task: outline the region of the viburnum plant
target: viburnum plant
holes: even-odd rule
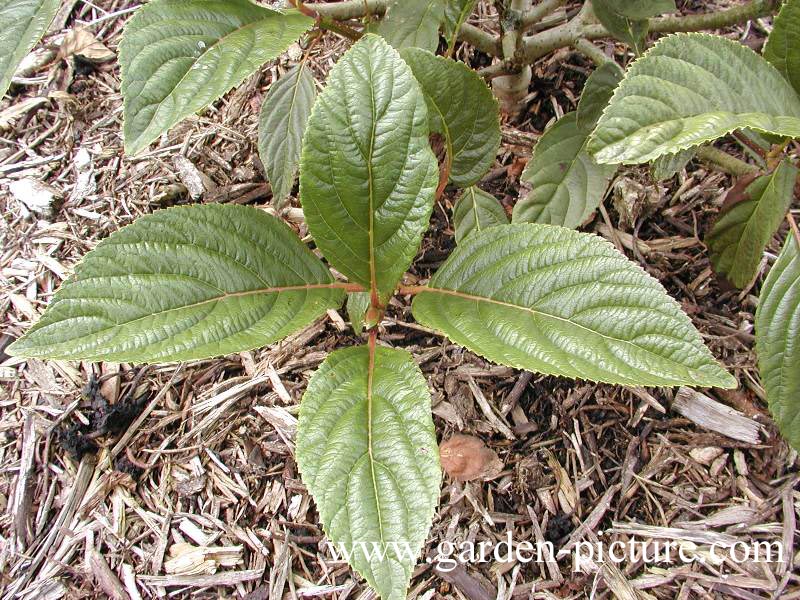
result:
[[[748,284],[759,272],[765,248],[786,215],[794,228],[763,287],[756,325],[759,365],[771,408],[784,434],[799,447],[800,336],[800,236],[788,212],[797,178],[789,139],[800,136],[800,0],[789,0],[777,18],[763,57],[735,41],[704,34],[673,34],[645,50],[647,32],[714,27],[766,13],[774,3],[758,2],[697,18],[650,17],[676,9],[673,0],[587,1],[567,23],[524,37],[565,2],[499,2],[503,34],[496,40],[466,23],[476,2],[352,0],[277,11],[242,0],[154,0],[138,10],[126,26],[120,50],[126,152],[139,153],[184,117],[207,106],[315,25],[314,36],[327,29],[355,40],[331,71],[320,95],[304,60],[271,85],[259,119],[259,147],[278,207],[290,196],[299,166],[299,201],[320,259],[281,219],[254,207],[202,204],[157,211],[112,234],[84,257],[37,323],[6,352],[27,357],[136,362],[163,362],[201,359],[261,347],[278,341],[346,302],[354,329],[367,328],[365,344],[331,352],[311,379],[301,402],[296,451],[302,478],[314,498],[327,536],[383,598],[404,598],[415,561],[427,537],[438,500],[441,472],[426,380],[409,352],[379,343],[379,324],[392,295],[411,296],[414,319],[489,360],[519,369],[621,385],[735,387],[737,381],[716,362],[689,319],[658,282],[599,236],[574,231],[595,211],[620,164],[651,162],[658,176],[669,177],[697,155],[741,176],[707,241],[715,268],[737,285]],[[588,80],[576,112],[562,116],[540,139],[522,176],[533,190],[515,204],[510,224],[501,204],[476,185],[493,164],[500,141],[498,101],[512,115],[530,76],[529,63],[566,43],[574,46],[600,65]],[[464,189],[453,210],[457,247],[426,285],[403,285],[403,277],[418,251],[435,202],[447,185]],[[484,76],[493,79],[495,96],[479,74],[450,57],[456,40],[465,40],[502,58]],[[642,55],[624,71],[588,40],[613,33]],[[757,164],[751,164],[705,144],[734,132]],[[432,133],[444,142],[440,160],[431,149]],[[447,56],[435,56],[441,30],[448,45]]]

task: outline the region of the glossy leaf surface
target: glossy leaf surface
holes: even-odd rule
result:
[[[401,55],[411,68],[424,93],[428,107],[431,131],[443,134],[446,142],[448,155],[451,159],[450,181],[461,188],[473,185],[493,166],[499,146],[501,136],[497,101],[481,77],[463,63],[435,55],[423,50],[410,48],[402,51]]]
[[[588,131],[578,128],[575,112],[566,115],[547,130],[534,147],[534,154],[522,173],[521,180],[533,186],[531,192],[514,205],[512,221],[516,223],[543,223],[559,225],[570,228],[575,228],[582,224],[600,204],[610,181],[616,171],[616,165],[598,165],[586,150]]]
[[[326,86],[315,104],[306,133],[301,161],[300,195],[307,223],[318,247],[334,267],[353,281],[371,290],[372,283],[383,298],[389,295],[413,259],[428,224],[438,179],[438,165],[428,143],[428,114],[424,97],[410,69],[397,52],[378,36],[369,33],[353,46],[332,69]]]
[[[618,384],[665,386],[682,385],[736,387],[736,381],[714,359],[690,321],[677,304],[655,280],[600,237],[550,225],[512,224],[475,233],[459,245],[431,279],[427,290],[420,292],[413,301],[413,313],[417,321],[446,334],[450,339],[495,362],[530,371]]]
[[[441,475],[434,427],[431,417],[431,400],[425,379],[409,353],[403,350],[377,347],[372,358],[367,346],[358,346],[332,352],[311,379],[301,403],[296,454],[303,481],[313,496],[327,537],[343,553],[351,555],[348,561],[367,581],[384,600],[404,600],[413,568],[429,531],[438,500]]]
[[[607,6],[623,16],[633,19],[645,19],[666,13],[677,12],[675,0],[602,0]]]
[[[502,205],[494,196],[476,187],[472,186],[464,190],[456,202],[453,211],[453,218],[456,243],[459,243],[474,231],[480,231],[498,225],[508,224],[508,217]]]
[[[385,16],[378,25],[376,32],[383,37],[393,46],[398,49],[413,47],[423,48],[433,52],[438,47],[439,33],[439,28],[444,18],[446,0],[393,0],[388,7]]]
[[[8,350],[15,354],[30,357],[136,362],[163,362],[205,358],[251,349],[279,340],[341,304],[345,292],[334,287],[330,272],[284,223],[258,209],[234,205],[198,205],[158,211],[145,216],[100,242],[76,267],[74,276],[64,283],[39,321]]]
[[[651,164],[651,172],[652,176],[655,181],[662,181],[671,178],[685,168],[688,163],[694,158],[696,150],[694,148],[686,149],[674,154],[665,154],[654,160]]]
[[[292,189],[299,164],[303,136],[316,96],[316,91],[313,76],[303,63],[294,67],[271,85],[262,105],[258,128],[258,150],[272,188],[273,204],[279,208],[284,204]]]
[[[357,335],[361,335],[364,329],[366,313],[370,305],[370,294],[366,292],[356,292],[347,294],[347,301],[346,305],[348,316],[354,331]]]
[[[448,42],[448,46],[453,46],[457,38],[460,28],[467,20],[474,10],[476,4],[476,0],[445,0],[445,5],[442,26],[443,31]]]
[[[706,240],[715,271],[724,275],[737,287],[743,288],[751,281],[758,271],[766,246],[782,222],[792,201],[798,171],[791,163],[785,161],[771,174],[758,177],[743,190],[734,188]]]
[[[796,92],[800,95],[800,0],[787,0],[782,7],[778,15],[774,20],[772,31],[767,40],[763,53],[765,59],[778,69],[790,82]]]
[[[621,68],[614,62],[608,62],[594,70],[586,82],[577,107],[577,123],[580,128],[590,132],[595,126],[605,108],[608,104],[616,88],[622,80],[624,74]]]
[[[722,37],[693,33],[671,35],[663,38],[644,56],[633,63],[601,118],[590,140],[589,149],[600,163],[640,163],[711,141],[739,129],[749,128],[779,135],[800,136],[800,99],[780,73],[756,53],[739,43]]]
[[[777,262],[771,268],[761,292],[756,317],[756,347],[760,377],[765,389],[770,410],[782,434],[796,450],[800,450],[800,254],[797,240],[790,231]]]
[[[207,106],[252,74],[266,62],[278,56],[313,25],[313,20],[294,10],[278,11],[258,6],[247,0],[154,0],[141,7],[126,24],[119,52],[122,82],[125,152],[135,155],[184,118]]]
[[[0,58],[0,100],[5,95],[15,71],[20,63],[39,40],[45,32],[60,6],[59,0],[0,0]]]
[[[612,36],[630,46],[635,54],[639,55],[643,52],[649,27],[648,19],[636,19],[625,16],[616,10],[616,3],[611,0],[593,0],[592,4],[594,12],[600,22]]]

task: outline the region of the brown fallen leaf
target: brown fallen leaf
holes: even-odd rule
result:
[[[492,476],[502,469],[502,463],[496,453],[485,445],[483,441],[476,437],[462,434],[455,434],[440,445],[440,458],[442,467],[447,475],[458,481],[468,481]]]
[[[512,179],[516,179],[520,177],[526,166],[529,160],[529,157],[515,157],[512,162],[507,168],[507,174],[508,178]]]
[[[59,50],[59,59],[65,59],[72,55],[76,55],[92,63],[99,63],[114,59],[115,54],[96,38],[89,30],[82,28],[77,28],[68,32],[65,36]]]

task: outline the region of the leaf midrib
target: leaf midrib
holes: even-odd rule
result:
[[[295,81],[289,85],[293,87],[285,121],[287,123],[285,137],[279,141],[278,148],[275,153],[281,158],[282,168],[282,172],[277,174],[281,180],[281,184],[285,185],[284,181],[285,173],[288,169],[288,167],[292,161],[291,153],[285,151],[285,147],[288,143],[290,138],[289,133],[290,124],[293,119],[294,113],[296,109],[297,99],[300,87],[305,82],[301,82],[305,67],[305,60],[298,65],[297,71],[294,73]],[[285,199],[286,194],[281,193],[281,201]]]
[[[156,312],[152,312],[132,320],[117,323],[112,326],[104,328],[98,331],[102,331],[123,325],[128,326],[136,323],[142,320],[167,314],[174,311],[192,309],[212,303],[226,300],[230,298],[296,291],[306,291],[320,289],[347,289],[348,284],[342,283],[332,283],[330,284],[309,284],[290,286],[271,287],[239,292],[226,292],[220,295],[195,303],[170,308]],[[60,323],[75,317],[71,317],[43,325],[46,327]],[[76,297],[69,300],[83,300],[87,298]],[[100,300],[103,298],[89,298],[92,300]]]
[[[367,393],[366,399],[367,405],[367,448],[369,457],[369,461],[376,507],[380,541],[385,542],[382,519],[382,514],[380,504],[380,499],[378,494],[373,447],[372,425],[373,385],[375,367],[376,351],[376,339],[373,333],[369,339],[368,354]]]
[[[656,354],[651,351],[628,340],[612,337],[568,319],[546,312],[491,298],[443,288],[423,287],[419,293],[439,293],[478,302],[486,302],[492,304],[508,307],[551,319],[556,320],[598,336],[604,339],[628,345],[655,357],[660,360],[666,361],[692,372],[698,372],[697,368],[688,366],[661,355]]]
[[[370,61],[369,73],[370,104],[371,108],[372,120],[368,154],[366,158],[368,185],[368,211],[369,219],[368,232],[370,283],[370,287],[371,301],[373,305],[378,304],[378,289],[375,258],[374,235],[374,230],[375,226],[374,221],[374,189],[373,166],[374,148],[377,126],[378,117],[375,99],[375,87],[373,81],[373,67]]]
[[[741,264],[745,250],[744,240],[753,238],[758,239],[753,233],[754,228],[756,233],[759,231],[759,227],[768,222],[767,219],[778,195],[777,188],[777,180],[781,170],[785,166],[782,162],[772,174],[766,188],[759,198],[755,202],[755,206],[750,216],[745,222],[742,234],[737,241],[734,256],[733,264]],[[767,198],[771,199],[770,206],[763,206],[768,203],[763,201]],[[766,211],[766,215],[761,214]]]
[[[181,77],[169,93],[162,100],[157,103],[157,108],[151,115],[146,126],[142,130],[136,140],[140,139],[150,128],[160,108],[168,98],[172,97],[193,70],[194,65],[198,64],[210,54],[212,50],[216,49],[230,37],[234,35],[250,28],[254,28],[258,25],[279,15],[285,14],[277,11],[274,11],[262,6],[257,6],[271,13],[273,13],[236,28],[219,38],[193,61],[191,66]],[[141,47],[137,55],[141,52]]]

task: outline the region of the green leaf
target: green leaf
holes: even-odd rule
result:
[[[600,237],[550,225],[512,224],[475,233],[456,249],[413,301],[413,313],[418,322],[444,333],[448,338],[495,362],[517,368],[543,373],[617,384],[663,386],[683,385],[735,387],[737,381],[716,362],[687,316],[657,281]]]
[[[232,205],[198,205],[158,211],[141,218],[99,243],[76,267],[74,276],[64,283],[39,321],[6,351],[19,356],[133,362],[161,362],[200,359],[260,347],[280,339],[312,322],[328,309],[340,306],[344,293],[340,284],[335,284],[328,269],[301,243],[296,234],[279,220],[255,208]]]
[[[483,79],[474,71],[461,62],[434,55],[427,51],[409,47],[400,53],[411,68],[424,93],[428,108],[431,130],[445,136],[448,157],[451,162],[450,181],[460,187],[467,187],[475,184],[493,165],[499,147],[501,136],[497,101]]]
[[[800,95],[800,0],[787,0],[778,15],[773,22],[773,29],[768,38],[763,51],[764,58],[777,68],[790,82],[796,92]]]
[[[0,99],[4,96],[11,82],[13,76],[20,63],[39,40],[45,32],[56,13],[60,4],[59,0],[0,0],[0,30],[3,34],[0,38]]]
[[[645,19],[631,19],[618,12],[613,5],[617,4],[609,0],[593,0],[592,4],[596,17],[612,36],[630,46],[636,55],[640,55],[644,50],[647,34],[649,30],[649,22]]]
[[[633,19],[646,19],[666,13],[677,12],[675,0],[602,0],[603,3],[616,12],[621,15]]]
[[[316,96],[314,78],[302,62],[271,85],[261,108],[258,127],[258,150],[272,188],[273,204],[278,208],[282,207],[291,192],[299,162],[303,136]]]
[[[365,322],[365,316],[370,304],[370,294],[366,292],[355,292],[347,294],[347,313],[354,331],[357,335],[361,335],[363,331]]]
[[[439,41],[439,28],[444,18],[445,4],[446,0],[393,0],[388,6],[386,14],[377,27],[377,33],[382,36],[393,46],[398,49],[410,47],[417,47],[435,51]]]
[[[785,159],[773,173],[758,177],[744,189],[735,186],[729,193],[720,215],[706,239],[714,269],[725,276],[737,287],[743,288],[754,278],[760,265],[765,248],[783,220],[792,201],[798,170]]]
[[[602,113],[608,104],[616,88],[623,79],[623,70],[614,62],[608,62],[597,68],[589,77],[586,82],[577,107],[577,121],[578,127],[589,132],[594,128]]]
[[[428,116],[424,97],[410,69],[397,52],[378,36],[367,34],[348,51],[331,71],[325,88],[315,104],[306,133],[301,161],[300,196],[309,229],[318,247],[334,267],[353,281],[386,297],[392,292],[414,257],[428,225],[438,180],[438,165],[428,143]]]
[[[577,126],[576,112],[567,114],[546,131],[535,146],[533,155],[522,174],[521,180],[533,186],[531,192],[514,205],[512,221],[516,223],[547,223],[572,228],[578,227],[597,209],[616,170],[616,166],[598,165],[586,150],[588,132]]]
[[[590,140],[589,149],[600,163],[620,163],[631,164],[651,161],[665,154],[673,154],[685,149],[714,140],[738,129],[751,128],[764,132],[795,137],[800,135],[800,99],[778,71],[749,48],[726,38],[704,34],[689,33],[670,35],[659,40],[647,54],[633,63],[602,116]]]
[[[800,254],[797,240],[790,231],[780,255],[768,275],[761,293],[756,315],[756,348],[760,376],[766,393],[769,408],[782,434],[796,450],[800,450],[800,343]]]
[[[456,42],[460,28],[467,20],[474,10],[476,4],[476,0],[445,0],[442,28],[448,43],[448,47],[452,47]]]
[[[498,225],[508,224],[508,218],[504,208],[494,196],[476,187],[472,186],[464,190],[454,206],[453,217],[456,243],[461,243],[472,231],[480,231]]]
[[[280,12],[255,5],[248,0],[153,0],[139,9],[126,25],[120,47],[119,57],[122,81],[125,151],[132,156],[139,152],[181,120],[210,104],[253,73],[266,62],[278,56],[304,32],[313,25],[313,20],[294,10]]]
[[[441,477],[438,449],[431,414],[431,398],[423,375],[407,351],[377,347],[372,356],[366,346],[358,346],[332,352],[311,379],[301,403],[296,454],[303,481],[315,500],[326,535],[340,553],[349,553],[348,562],[363,576],[383,600],[404,600],[414,564],[427,537],[438,500]]]
[[[654,160],[651,164],[651,175],[655,181],[663,181],[671,178],[680,172],[695,156],[696,150],[695,148],[686,149],[674,154],[665,154]]]

